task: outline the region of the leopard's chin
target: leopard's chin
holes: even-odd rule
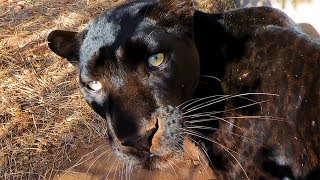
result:
[[[170,170],[173,168],[170,166],[182,165],[188,162],[198,161],[200,157],[202,160],[206,159],[205,153],[203,155],[203,150],[192,142],[189,138],[185,138],[181,149],[177,149],[174,151],[167,149],[167,151],[163,151],[163,154],[159,155],[150,152],[144,151],[129,151],[125,150],[120,152],[119,149],[115,151],[117,157],[123,160],[127,163],[131,165],[138,166],[150,170]],[[166,149],[162,147],[161,150]]]
[[[178,152],[180,151],[174,152],[168,152],[167,154],[163,155],[157,155],[150,152],[145,151],[123,152],[115,151],[115,153],[118,158],[123,160],[130,165],[139,166],[145,169],[153,170],[154,169],[159,169],[163,170],[169,168],[168,165],[169,164],[173,165],[178,163],[183,159],[181,159],[183,152]]]

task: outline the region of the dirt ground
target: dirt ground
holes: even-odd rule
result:
[[[58,57],[48,49],[46,38],[51,30],[60,29],[78,31],[85,27],[88,21],[105,10],[124,1],[125,0],[27,0],[21,1],[15,0],[0,0],[0,179],[85,179],[127,179],[123,163],[115,158],[109,146],[106,142],[106,122],[93,112],[83,99],[78,88],[77,70],[65,60]],[[200,158],[186,163],[188,168],[174,167],[167,172],[136,169],[131,173],[131,179],[183,179],[210,179],[212,172],[206,167],[204,160]],[[215,3],[209,3],[204,0],[199,0],[201,8],[208,11],[217,10],[225,10],[233,6],[214,9]]]

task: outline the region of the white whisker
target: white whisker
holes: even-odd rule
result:
[[[206,119],[194,120],[187,120],[186,122],[190,123],[191,124],[202,122],[214,121],[221,120],[221,121],[226,123],[234,127],[243,131],[245,131],[244,129],[228,121],[223,118],[215,117],[217,116],[212,116],[213,118]]]
[[[114,170],[113,180],[115,179],[118,169],[118,168],[120,161],[121,160],[117,159],[117,163],[115,171]]]
[[[234,159],[239,165],[242,170],[244,173],[247,179],[250,180],[250,179],[247,174],[243,167],[236,157],[227,149],[225,149]]]
[[[182,110],[192,105],[193,104],[194,104],[201,101],[209,99],[219,97],[223,97],[227,95],[212,95],[214,96],[209,96],[201,98],[197,98],[191,99],[187,101],[186,101],[178,106],[177,106],[178,108],[183,105],[185,105],[181,108]]]
[[[120,174],[119,177],[120,175],[120,180],[122,180],[123,174],[124,174],[124,170],[125,162],[123,162],[122,165],[121,169],[121,173],[118,174]]]
[[[175,175],[178,177],[178,175],[175,170],[171,163],[169,161],[168,163],[171,167]]]
[[[200,75],[200,77],[202,77],[211,78],[220,82],[221,82],[221,79],[218,78],[213,76],[205,75]]]
[[[213,165],[210,158],[209,157],[207,153],[201,145],[193,139],[194,138],[188,137],[196,144],[198,145],[196,146],[199,146],[204,154],[205,154],[209,162],[212,166],[213,168]],[[201,160],[198,158],[200,162],[202,167],[205,171],[208,176],[210,176],[205,167],[204,167],[203,163],[204,163],[206,163],[205,158],[199,153],[198,152],[198,157],[202,157],[200,158],[204,161],[203,162],[202,164]]]
[[[230,98],[232,98],[236,95],[212,95],[214,96],[209,96],[201,98],[200,97],[197,101],[193,102],[192,103],[187,106],[189,106],[198,102],[205,100],[207,100],[206,102],[202,102],[202,103],[188,109],[189,110],[191,110],[200,106],[200,107],[206,104],[217,101],[220,102]],[[185,107],[183,108],[181,109],[183,109],[187,108]],[[216,98],[214,99],[211,98]]]
[[[117,160],[118,159],[114,160],[113,164],[111,166],[105,179],[107,179],[110,174],[111,171],[113,167],[117,161]]]
[[[108,150],[102,153],[93,160],[95,161],[92,162],[87,170],[85,175],[87,175],[94,163],[101,157],[105,154],[110,152],[110,150]]]
[[[228,95],[218,98],[211,100],[207,102],[202,103],[191,108],[186,111],[187,112],[181,113],[184,115],[189,113],[200,109],[206,107],[210,106],[219,102],[221,102],[232,98],[245,96],[250,95],[262,95],[275,96],[279,96],[275,94],[263,93],[243,93],[245,94],[232,95]],[[259,103],[266,102],[264,101],[259,101],[261,102],[257,102],[250,104],[250,107],[251,106]],[[249,105],[248,105],[233,109],[235,110],[241,108],[243,108],[249,106]],[[224,112],[226,111],[222,111],[220,112]]]
[[[270,116],[239,116],[237,117],[223,117],[226,119],[253,119],[264,120],[277,121],[281,122],[292,123],[289,121],[283,120],[283,118],[279,118]]]
[[[102,162],[97,168],[97,170],[99,170],[101,166],[107,162],[108,162],[108,160],[112,157],[113,153],[111,151],[108,156],[102,160]],[[110,151],[110,150],[109,149],[109,151]]]
[[[246,136],[231,132],[226,130],[222,130],[217,128],[202,126],[189,126],[185,128],[191,129],[194,129],[198,130],[196,129],[203,130],[201,129],[208,130],[215,130],[217,131],[229,133],[233,135],[239,137],[237,138],[242,138],[247,141],[251,142],[253,141],[257,144],[261,145],[263,147],[267,147],[265,146],[261,143],[257,141],[253,140]]]
[[[241,109],[252,106],[259,104],[261,104],[269,101],[259,101],[261,102],[257,102],[242,106],[235,108],[222,111],[215,111],[210,114],[216,114],[230,112],[236,110]],[[204,107],[200,107],[199,109],[203,108]]]
[[[184,129],[185,132],[184,133],[191,135],[207,140],[216,144],[231,151],[232,152],[237,154],[243,157],[243,158],[247,158],[245,157],[239,153],[219,143],[218,142],[211,139],[205,135],[201,134],[203,133],[193,131],[191,130]]]
[[[231,155],[239,165],[242,170],[243,171],[245,175],[248,180],[250,179],[247,174],[240,162],[238,160],[231,152],[233,152],[243,157],[240,153],[236,152],[233,150],[215,141],[211,139],[206,137],[205,135],[201,135],[201,133],[192,131],[188,132],[185,133],[189,133],[191,135],[197,136],[197,137],[205,139],[218,145],[221,147]],[[245,156],[244,158],[246,159]]]
[[[82,156],[74,165],[67,169],[67,171],[60,177],[64,177],[62,176],[66,175],[67,172],[78,166],[79,166],[84,163],[92,159],[94,156],[88,158],[84,160],[83,159],[88,156],[91,155],[97,151],[103,148],[105,148],[105,147],[101,145],[99,146],[92,151]]]

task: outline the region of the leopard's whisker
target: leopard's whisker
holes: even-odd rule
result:
[[[184,149],[185,153],[186,152],[189,157],[192,158],[192,157],[188,150],[186,148],[185,150],[184,148],[182,144],[180,144],[177,140],[173,139],[175,144],[182,149]],[[183,140],[184,137],[180,134],[177,135],[180,136]],[[184,161],[181,159],[182,162],[187,162],[185,161]],[[180,167],[179,168],[180,170]]]
[[[127,172],[128,180],[130,180],[132,171],[134,168],[134,164],[128,163],[127,164]]]
[[[211,111],[209,112],[205,112],[194,114],[182,116],[182,118],[189,118],[187,119],[199,118],[208,117],[209,116],[210,117],[215,114],[216,114],[215,111]]]
[[[189,122],[187,123],[192,124],[202,122],[214,121],[218,121],[223,118],[219,118],[212,116],[208,116],[212,118],[208,118],[196,119],[185,120],[185,122]],[[198,117],[196,118],[200,118],[202,117]]]
[[[187,123],[193,125],[200,122],[217,121],[221,121],[230,125],[244,132],[246,132],[247,131],[243,128],[234,124],[227,120],[228,119],[246,119],[244,118],[253,119],[257,119],[266,120],[275,121],[289,123],[291,122],[287,121],[281,119],[283,118],[279,118],[270,116],[249,116],[227,117],[221,118],[219,117],[207,115],[208,116],[213,118],[200,119],[198,120],[186,120]],[[250,132],[253,133],[260,133],[258,132]],[[206,127],[209,129],[212,127]]]
[[[132,171],[132,167],[135,166],[129,162],[126,163],[127,169],[126,167],[127,172],[127,176],[128,178],[126,179],[130,180]]]
[[[199,132],[186,129],[182,129],[184,130],[183,134],[184,133],[198,137],[208,141],[213,142],[213,143],[218,145],[229,150],[230,151],[239,155],[245,158],[246,159],[248,159],[241,154],[221,144],[214,140]]]
[[[203,126],[199,126],[193,125],[191,126],[186,126],[185,128],[190,129],[194,129],[198,130],[196,129],[203,130],[213,130],[227,132],[229,131],[225,131],[218,128]]]
[[[195,103],[205,100],[213,98],[226,96],[228,95],[212,95],[214,96],[210,96],[199,98],[195,98],[188,100],[177,106],[178,108],[182,106],[181,110],[182,108],[182,110],[190,106]]]
[[[93,157],[94,159],[94,156],[88,157],[90,158],[84,159],[84,158],[90,155],[91,155],[97,151],[98,151],[103,148],[107,148],[106,147],[101,145],[99,146],[93,150],[86,154],[81,157],[75,164],[70,167],[61,175],[60,179],[64,177],[66,174],[67,173],[73,169],[74,168],[81,165],[82,164],[92,159]]]
[[[92,151],[91,151],[88,153],[82,156],[74,165],[69,168],[68,169],[67,171],[72,169],[88,161],[94,157],[94,156],[88,158],[84,160],[83,159],[88,156],[96,152],[97,151],[98,151],[103,148],[105,148],[105,147],[101,145],[99,146]]]
[[[205,164],[206,162],[204,157],[199,153],[197,153],[198,157],[198,159],[202,167],[207,175],[208,176],[210,176],[205,166]]]
[[[178,162],[187,162],[185,161],[181,158],[176,158],[174,159]],[[176,167],[180,170],[182,169],[175,163],[171,164]]]
[[[122,178],[124,174],[124,170],[125,162],[122,162],[121,173],[119,173],[120,175],[120,180],[122,180]]]
[[[120,161],[121,160],[117,159],[116,169],[114,171],[113,180],[114,180],[118,171],[118,167],[120,163]]]
[[[213,101],[209,99],[219,97],[216,100],[220,99],[224,97],[233,97],[233,96],[237,97],[251,101],[255,102],[255,101],[249,98],[243,96],[250,95],[268,95],[264,93],[244,93],[246,94],[230,95],[215,95],[199,98],[189,99],[191,100],[185,101],[185,102],[178,106],[176,107],[181,107],[179,106],[186,104],[184,103],[189,103],[191,104],[187,104],[181,109],[184,109],[189,106],[197,102],[199,102],[204,100]],[[194,101],[195,102],[190,102],[190,101]],[[271,95],[273,95],[272,93]]]
[[[285,120],[283,120],[283,118],[274,117],[270,116],[234,116],[236,117],[231,116],[229,117],[223,117],[226,119],[250,119],[265,120],[276,121],[288,123],[292,123],[292,122]]]
[[[168,163],[172,169],[175,175],[178,177],[178,175],[174,168],[170,162],[168,162]]]
[[[208,159],[208,160],[212,167],[214,167],[212,162],[207,152],[200,143],[193,139],[194,138],[189,137],[191,140],[199,146]]]
[[[283,118],[270,116],[226,116],[228,117],[224,117],[224,119],[257,119],[264,120],[277,121],[290,123],[290,121],[283,120]],[[181,117],[184,118],[192,119],[199,118],[208,117],[212,117],[219,118],[217,117],[212,115],[219,113],[220,113],[223,111],[219,112],[213,111],[211,112],[205,112],[194,114],[183,116]]]
[[[234,108],[225,110],[223,111],[219,111],[221,112],[217,111],[214,113],[224,113],[233,111],[246,108],[249,107],[259,104],[265,103],[269,101],[259,101],[257,102],[251,103],[249,104]]]
[[[253,140],[250,138],[246,136],[238,134],[238,133],[231,132],[226,130],[222,130],[218,128],[209,127],[205,126],[188,126],[185,128],[189,129],[202,130],[213,130],[217,131],[224,132],[231,134],[239,138],[241,138],[247,141],[252,142],[255,144],[258,144],[262,146],[263,147],[267,147],[261,143],[257,142],[258,141]]]
[[[177,106],[177,108],[180,108],[182,106],[181,110],[182,108],[182,110],[193,104],[204,100],[208,100],[208,102],[211,98],[220,97],[216,99],[218,99],[223,97],[227,97],[232,95],[211,95],[213,96],[209,96],[200,98],[196,98],[190,99]],[[249,98],[241,96],[238,97],[244,99],[251,101],[252,102],[257,102]]]
[[[108,157],[105,157],[102,161],[102,163],[98,166],[97,170],[99,170],[103,164],[107,163],[110,158],[112,157],[113,153],[111,152],[106,156]],[[109,151],[110,151],[110,150],[109,149]]]
[[[110,174],[113,167],[118,160],[116,159],[115,159],[109,170],[105,179],[108,179],[108,177]]]
[[[204,102],[200,104],[194,106],[188,109],[187,111],[183,112],[183,114],[187,114],[189,113],[203,108],[206,107],[216,104],[220,102],[222,102],[232,98],[238,97],[240,95],[237,95],[233,96],[229,96],[218,98]]]
[[[207,158],[209,162],[212,166],[213,168],[213,165],[210,158],[207,153],[201,145],[192,138],[191,137],[187,137],[200,147],[202,152],[204,153]],[[202,167],[205,171],[208,176],[210,176],[206,169],[204,164],[206,163],[205,158],[199,153],[198,152],[198,157],[201,157],[202,161],[198,158],[200,163]]]
[[[214,143],[220,146],[221,147],[230,154],[239,165],[248,180],[250,179],[247,174],[240,162],[238,160],[231,152],[235,153],[243,157],[244,156],[237,152],[236,152],[233,150],[213,140],[198,132],[192,131],[187,132],[188,130],[185,131],[185,132],[190,134],[191,135],[199,137]],[[244,157],[245,159],[247,158],[245,157]]]
[[[222,82],[220,81],[222,80],[214,76],[206,75],[200,75],[200,77],[210,78],[218,81],[218,82]]]
[[[215,111],[215,113],[219,113],[232,111],[236,110],[241,109],[252,106],[259,104],[266,103],[264,102],[269,102],[267,101],[258,101],[260,102],[251,103],[247,105],[242,106],[235,108],[227,110],[221,111]],[[182,113],[183,115],[203,108],[206,107],[210,106],[217,103],[218,102],[224,101],[225,100],[220,100],[218,101],[209,103],[205,105],[201,106],[199,106],[188,111],[184,113]]]
[[[155,32],[158,28],[157,26],[155,29],[150,32],[147,36],[147,39],[150,35],[151,37],[151,34]]]
[[[127,165],[128,169],[127,172],[128,170],[128,180],[132,179],[131,178],[132,169],[134,165],[132,165],[128,163]]]
[[[210,116],[214,118],[203,119],[197,120],[188,120],[184,121],[190,123],[188,124],[193,124],[201,122],[216,121],[221,121],[226,123],[234,127],[243,131],[245,131],[244,129],[228,121],[223,118],[221,118],[214,116]]]
[[[124,176],[125,180],[129,179],[128,178],[127,169],[127,164],[128,163],[124,162]]]
[[[96,157],[92,163],[91,163],[86,172],[85,175],[89,175],[88,174],[90,170],[93,165],[94,164],[96,164],[94,163],[104,155],[111,152],[109,151],[111,150],[108,150],[103,152],[98,156]]]
[[[225,149],[234,159],[239,165],[240,167],[244,173],[247,179],[250,180],[250,179],[247,174],[245,170],[237,158],[227,149]]]
[[[232,96],[230,95],[225,95],[214,99],[210,99],[216,96],[210,96],[203,98],[200,99],[189,104],[190,105],[187,105],[192,107],[186,109],[186,107],[180,109],[183,109],[181,110],[187,109],[186,110],[183,114],[186,114],[190,112],[188,111],[193,112],[190,110],[192,110],[197,108],[202,109],[198,107],[203,107],[203,106],[207,107],[208,106],[210,106],[214,104],[217,104],[218,102],[222,102],[228,99],[232,98]],[[203,101],[203,100],[207,100],[206,101],[199,103],[201,104],[196,104],[195,106],[190,106],[192,105],[198,102]],[[205,105],[206,105],[208,105],[206,106]]]
[[[210,96],[199,98],[192,99],[188,101],[187,101],[184,103],[189,102],[191,103],[187,104],[182,108],[181,108],[182,110],[186,108],[191,105],[196,103],[199,102],[206,100],[208,101],[202,103],[202,104],[207,103],[211,101],[218,100],[222,98],[232,97],[231,98],[235,95],[213,95],[211,96]],[[240,97],[245,98],[241,95],[249,95],[251,94],[238,94],[241,96],[237,96]],[[217,98],[213,100],[212,99],[212,98]],[[190,102],[190,101],[194,101],[195,102]],[[248,98],[248,99],[252,101],[252,100]],[[193,108],[192,106],[191,108]]]
[[[144,17],[146,17],[149,9],[151,5],[148,5],[146,10],[144,14]]]
[[[260,95],[275,96],[279,96],[275,94],[265,93],[245,93],[243,94],[231,95],[227,95],[211,100],[202,103],[190,108],[185,112],[182,114],[187,114],[194,111],[198,110],[205,107],[210,106],[214,104],[217,104],[218,102],[222,102],[229,99],[233,98],[246,96],[249,95]],[[207,98],[211,98],[209,97],[211,96],[207,97]]]
[[[128,172],[127,167],[127,163],[125,161],[124,168],[124,174],[125,180],[129,179],[128,178],[128,175],[127,170]]]

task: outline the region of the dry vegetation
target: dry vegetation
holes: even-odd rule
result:
[[[59,1],[50,1],[39,0],[35,1],[28,1],[21,7],[15,2],[1,4],[0,9],[0,105],[0,179],[48,178],[74,157],[77,147],[88,147],[97,139],[105,134],[105,125],[87,106],[78,90],[76,69],[65,60],[59,58],[49,51],[46,42],[46,37],[51,30],[56,29],[78,30],[84,27],[91,17],[95,16],[112,4],[119,3],[119,1]]]
[[[46,179],[52,177],[71,162],[74,158],[79,148],[89,148],[97,140],[103,138],[106,132],[104,121],[99,118],[87,105],[80,94],[77,83],[77,71],[72,65],[53,54],[47,47],[46,38],[49,32],[54,29],[81,30],[91,18],[102,12],[111,5],[119,4],[122,0],[97,0],[93,1],[77,0],[57,0],[53,1],[43,0],[29,0],[22,2],[10,0],[6,2],[0,1],[0,179]],[[200,0],[200,8],[213,9],[212,3],[206,4],[204,0]]]

